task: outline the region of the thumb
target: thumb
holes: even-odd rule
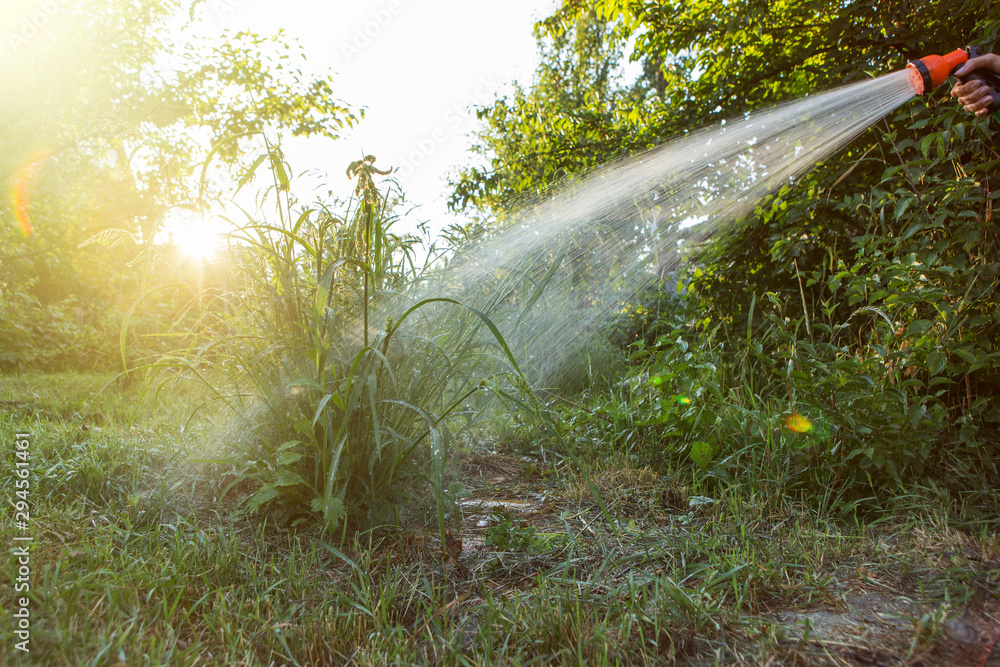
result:
[[[981,67],[987,67],[987,57],[982,55],[977,57],[968,59],[965,63],[954,72],[954,76],[964,76]]]
[[[976,62],[979,58],[972,58],[967,60],[964,64],[954,71],[954,76],[963,76],[970,73],[977,68]]]

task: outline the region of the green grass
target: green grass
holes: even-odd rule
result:
[[[465,506],[461,532],[466,546],[456,562],[441,560],[433,495],[415,496],[408,521],[332,542],[319,525],[288,530],[263,517],[248,517],[234,503],[214,501],[225,482],[208,464],[193,463],[214,433],[205,423],[190,423],[185,437],[167,426],[189,398],[169,391],[135,423],[115,421],[134,390],[114,385],[94,401],[84,389],[67,391],[66,376],[18,376],[1,379],[5,395],[38,394],[37,403],[8,410],[0,419],[2,441],[10,444],[16,431],[32,434],[32,653],[19,657],[12,651],[14,594],[9,585],[0,592],[0,641],[6,662],[26,664],[134,665],[149,664],[323,665],[328,664],[864,664],[866,658],[901,664],[939,664],[950,656],[985,657],[988,637],[1000,618],[1000,538],[985,526],[957,520],[963,509],[934,489],[910,489],[867,520],[830,498],[827,505],[776,496],[763,484],[737,484],[708,491],[692,484],[689,472],[663,475],[629,468],[626,459],[583,459],[618,525],[617,533],[605,522],[581,471],[558,457],[523,459],[495,454],[463,454],[448,472],[449,479],[461,480],[474,498],[520,499],[526,509],[497,512]],[[75,414],[100,407],[106,419],[100,431],[81,430]],[[99,376],[74,376],[89,392],[107,382]],[[12,545],[11,507],[4,506],[4,534]],[[12,474],[3,475],[3,489],[12,494]]]

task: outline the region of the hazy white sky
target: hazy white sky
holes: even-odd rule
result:
[[[296,140],[284,147],[295,172],[316,168],[326,171],[330,188],[346,197],[351,189],[344,172],[348,163],[366,154],[375,154],[379,167],[395,166],[397,177],[410,202],[418,206],[410,219],[430,221],[432,229],[442,229],[449,220],[446,213],[446,172],[465,162],[470,133],[476,126],[470,106],[491,104],[497,91],[514,79],[529,82],[538,59],[532,28],[535,22],[556,10],[557,0],[370,0],[322,2],[315,0],[208,0],[205,6],[207,26],[236,30],[249,29],[266,36],[282,28],[289,37],[298,38],[306,51],[310,73],[334,72],[333,85],[336,95],[354,107],[365,106],[367,117],[340,142],[326,140]]]

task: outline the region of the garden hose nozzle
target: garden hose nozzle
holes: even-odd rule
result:
[[[919,94],[927,94],[940,85],[956,70],[970,59],[982,55],[982,51],[977,47],[956,50],[943,56],[935,55],[926,56],[907,64],[910,70],[913,87]],[[987,113],[992,114],[1000,110],[1000,76],[991,71],[980,68],[958,78],[963,83],[973,80],[981,81],[989,87],[992,100]]]
[[[959,49],[943,56],[929,55],[908,64],[908,69],[912,69],[911,80],[919,94],[926,94],[943,83],[949,75],[968,60],[970,54],[965,50]]]

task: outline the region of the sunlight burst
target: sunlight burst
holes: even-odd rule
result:
[[[174,241],[178,247],[186,256],[198,259],[204,259],[215,255],[219,246],[221,232],[212,222],[200,217],[192,217],[176,222],[171,232]]]

